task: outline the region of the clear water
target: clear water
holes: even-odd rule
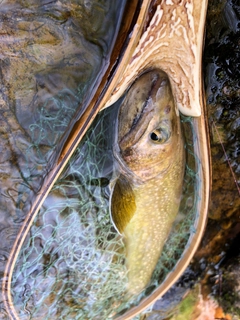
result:
[[[69,126],[83,110],[81,103],[89,95],[101,76],[108,60],[114,41],[116,32],[121,17],[119,13],[125,5],[125,1],[63,1],[24,1],[2,0],[0,4],[0,23],[1,27],[0,42],[0,151],[0,234],[1,238],[0,249],[0,279],[2,277],[7,258],[13,242],[26,214],[30,208],[47,172],[51,167],[51,158]],[[4,314],[2,299],[0,293],[0,319],[5,318]]]

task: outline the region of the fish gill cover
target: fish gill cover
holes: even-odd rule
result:
[[[21,319],[110,319],[117,314],[122,314],[154,291],[174,268],[188,246],[191,236],[195,231],[192,226],[197,219],[196,208],[199,200],[197,196],[198,176],[198,160],[193,153],[193,142],[196,138],[194,132],[191,118],[182,116],[181,120],[185,137],[185,146],[187,154],[182,200],[179,213],[148,286],[138,295],[131,298],[127,297],[126,290],[128,279],[125,264],[125,251],[123,238],[116,232],[110,219],[109,208],[110,183],[113,173],[113,157],[112,153],[113,133],[118,105],[114,106],[100,113],[70,160],[67,167],[55,184],[43,205],[30,230],[29,234],[19,255],[14,272],[11,287],[14,306]]]

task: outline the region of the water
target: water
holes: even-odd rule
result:
[[[0,120],[1,124],[0,159],[0,233],[1,237],[0,256],[0,277],[2,277],[7,258],[15,237],[43,181],[46,174],[52,165],[50,160],[65,132],[76,117],[80,115],[84,107],[82,103],[85,98],[90,95],[94,87],[101,77],[106,65],[115,40],[115,36],[121,17],[119,13],[125,5],[125,1],[118,2],[104,1],[13,1],[9,0],[0,2],[0,22],[1,26],[0,45],[1,49],[0,62],[0,79],[1,83],[0,98]],[[0,319],[4,318],[2,299],[0,294]]]
[[[56,146],[67,128],[84,96],[88,94],[92,87],[111,42],[113,28],[109,28],[110,13],[117,13],[117,8],[111,10],[111,4],[86,1],[79,3],[62,2],[57,7],[53,4],[38,6],[33,3],[28,7],[24,1],[16,3],[6,2],[1,4],[2,25],[3,31],[1,42],[2,47],[1,68],[1,140],[0,146],[2,150],[0,161],[1,187],[0,209],[1,235],[0,272],[3,272],[7,257],[12,243],[36,192],[39,188],[48,167],[48,161]],[[26,260],[19,264],[24,271],[22,276],[15,275],[15,290],[19,290],[15,301],[25,298],[24,311],[27,315],[32,306],[41,315],[41,311],[34,300],[31,292],[37,273],[41,278],[41,287],[48,286],[55,294],[61,292],[65,307],[77,302],[71,298],[78,295],[77,276],[77,257],[83,253],[75,245],[81,236],[78,232],[84,225],[85,231],[84,235],[97,232],[94,228],[88,229],[95,218],[87,213],[90,207],[104,212],[109,196],[107,188],[111,174],[111,159],[107,158],[108,166],[98,176],[99,166],[89,167],[94,179],[86,179],[84,171],[80,174],[75,172],[66,173],[68,192],[63,180],[53,189],[35,222],[31,234],[34,245],[30,251],[25,247],[25,254],[31,256],[29,268]],[[214,41],[210,36],[205,58],[209,65],[207,88],[211,130],[213,119],[220,130],[238,182],[239,172],[239,113],[238,109],[239,99],[239,83],[234,71],[238,62],[239,51],[234,44],[239,35],[237,3],[229,1],[221,22],[225,26],[212,25],[218,33]],[[228,167],[220,143],[212,131],[215,176],[214,187],[216,191],[212,204],[212,215],[222,219],[227,211],[229,217],[234,217],[234,213],[239,209],[235,183],[231,174],[224,176]],[[55,282],[56,270],[53,261],[59,262],[58,267],[72,284],[71,289],[73,295],[66,294],[66,284],[62,278]],[[59,245],[68,239],[68,252],[72,253],[68,260],[60,261],[65,252],[58,251]],[[223,198],[217,191],[227,185],[229,198],[224,203],[227,209],[221,211]],[[56,296],[46,295],[41,298],[46,302],[44,311],[55,301]],[[115,235],[105,219],[106,212],[101,215],[102,221],[109,230],[109,238],[114,239]],[[56,306],[55,316],[74,317],[73,313],[64,314],[62,309]],[[79,205],[87,208],[84,220],[79,219]],[[64,233],[70,224],[74,227],[71,233]],[[27,275],[33,275],[28,284],[24,275],[25,270]],[[2,308],[0,319],[8,319]],[[65,197],[71,198],[66,210]],[[33,264],[34,257],[41,260],[39,264]],[[167,270],[163,270],[163,274],[172,268],[173,258]],[[232,45],[233,59],[227,48]],[[82,246],[86,245],[86,237],[82,237]],[[85,183],[90,188],[90,192],[82,187]],[[108,263],[109,256],[105,256],[104,262]],[[191,206],[191,199],[185,204]],[[84,252],[88,258],[91,252]],[[87,15],[90,19],[80,19]],[[55,245],[49,243],[48,236]],[[113,242],[119,245],[117,238]],[[231,185],[226,183],[226,176]],[[91,201],[83,202],[90,197]],[[61,234],[66,234],[65,240]],[[46,252],[41,251],[44,246]],[[107,22],[104,27],[103,20]]]

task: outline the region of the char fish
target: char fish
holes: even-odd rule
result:
[[[137,294],[145,288],[151,277],[161,253],[164,244],[168,236],[179,209],[185,165],[184,143],[181,131],[180,120],[177,114],[169,80],[164,72],[156,70],[146,72],[138,78],[128,91],[119,109],[116,132],[116,139],[114,147],[115,166],[118,178],[114,182],[112,191],[110,208],[112,221],[119,233],[123,235],[126,247],[126,263],[128,270],[128,294],[133,295]]]

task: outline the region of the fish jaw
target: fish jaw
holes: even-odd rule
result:
[[[118,148],[115,148],[114,155],[119,165],[120,171],[127,175],[130,173],[137,179],[143,182],[165,172],[172,164],[173,159],[172,155],[176,149],[176,145],[180,142],[181,132],[179,117],[176,114],[171,88],[167,75],[163,72],[159,70],[151,70],[142,75],[132,86],[126,96],[122,104],[119,112],[118,123],[119,128],[117,133],[118,139],[117,143]],[[166,140],[161,143],[157,143],[152,140],[151,136],[156,130],[160,130],[166,134]]]

